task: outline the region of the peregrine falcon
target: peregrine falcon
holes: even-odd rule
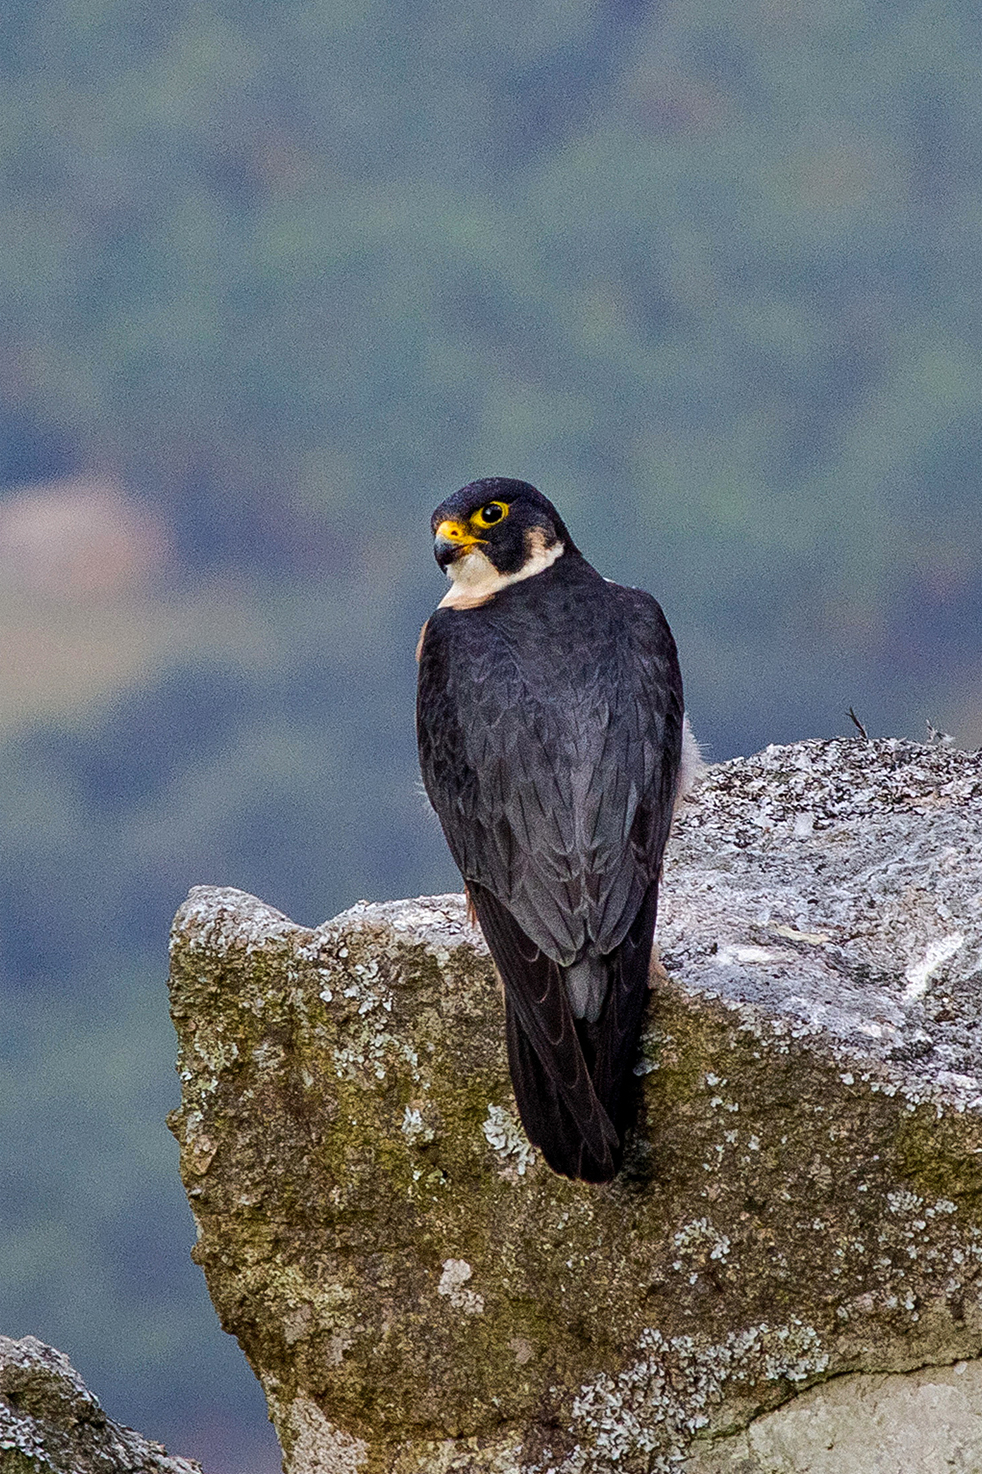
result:
[[[633,1072],[647,991],[662,859],[687,758],[698,751],[684,729],[682,685],[674,640],[659,604],[647,593],[607,581],[582,556],[555,507],[529,483],[489,477],[469,484],[443,502],[432,515],[436,559],[452,584],[420,638],[417,731],[423,780],[504,985],[508,1057],[515,1095],[526,1133],[556,1173],[593,1182],[608,1182],[619,1169],[633,1101]]]

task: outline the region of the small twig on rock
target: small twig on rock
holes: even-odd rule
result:
[[[868,733],[865,727],[856,714],[851,705],[847,714],[864,739],[869,740]]]

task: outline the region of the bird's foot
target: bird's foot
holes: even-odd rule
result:
[[[667,984],[669,980],[669,975],[661,961],[657,944],[652,947],[651,961],[649,971],[649,989],[660,985]]]

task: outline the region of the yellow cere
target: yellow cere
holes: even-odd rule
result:
[[[477,543],[479,539],[475,538],[461,522],[453,520],[444,520],[436,530],[436,537],[451,542],[457,542],[463,545],[469,545]]]

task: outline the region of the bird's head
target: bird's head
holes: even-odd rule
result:
[[[468,484],[440,504],[431,518],[436,560],[461,593],[468,589],[468,602],[479,602],[510,583],[532,576],[548,567],[564,552],[577,552],[566,527],[552,503],[528,483],[506,478],[486,478]]]

